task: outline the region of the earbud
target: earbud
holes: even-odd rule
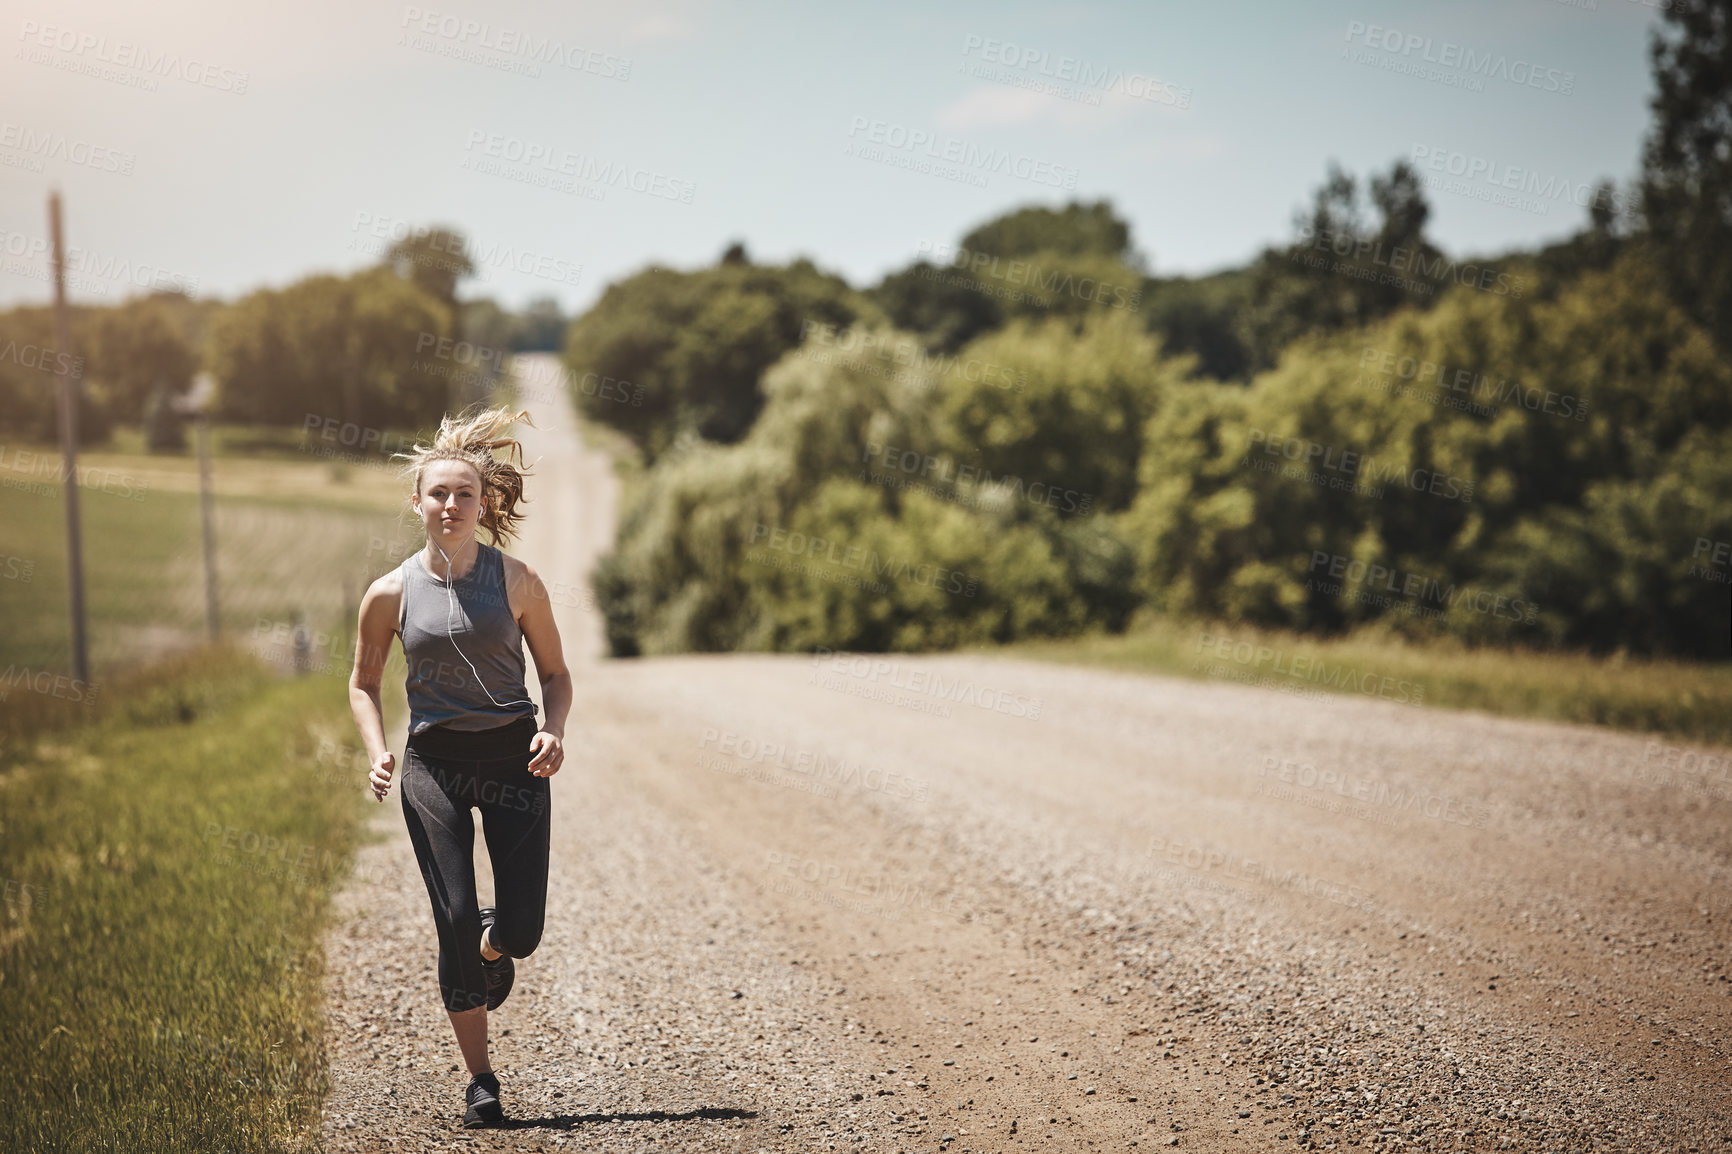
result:
[[[472,662],[456,643],[451,621],[456,609],[456,604],[451,575],[452,560],[436,542],[436,548],[447,563],[445,579],[449,602],[448,615],[448,636],[454,648],[470,667],[478,683],[493,704],[502,708],[512,704],[530,704],[533,708],[534,702],[519,699],[502,703],[493,698]],[[476,563],[479,564],[479,556]]]

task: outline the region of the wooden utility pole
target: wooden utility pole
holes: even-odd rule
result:
[[[197,416],[197,445],[199,460],[200,496],[208,635],[213,644],[219,639],[220,629],[219,623],[211,483],[209,413],[202,407]]]
[[[89,684],[89,675],[82,562],[81,525],[77,468],[77,423],[81,368],[61,372],[59,392],[59,427],[63,458],[63,495],[65,505],[74,679]],[[49,210],[54,282],[54,325],[57,365],[71,365],[70,340],[65,293],[65,259],[60,195],[57,191],[50,194]]]
[[[199,522],[203,522],[204,552],[204,629],[214,642],[222,630],[216,618],[216,524],[211,512],[211,405],[215,404],[215,386],[208,373],[198,373],[191,385],[199,400],[197,411],[197,439],[199,443]]]

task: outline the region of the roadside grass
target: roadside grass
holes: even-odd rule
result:
[[[1324,640],[1230,624],[1186,623],[1148,616],[1121,635],[1099,635],[976,649],[972,652],[1263,686],[1286,691],[1331,691],[1389,700],[1417,698],[1428,706],[1599,725],[1705,743],[1732,744],[1732,666],[1484,648],[1475,650],[1449,640],[1414,644],[1393,636],[1369,633]]]
[[[0,1111],[0,1149],[21,1151],[296,1150],[317,1148],[319,1112],[327,1088],[322,1045],[321,934],[333,891],[346,884],[366,802],[356,758],[331,736],[347,731],[347,698],[340,675],[282,679],[236,648],[210,648],[178,655],[115,687],[96,723],[36,736],[0,775],[0,878],[6,901],[0,928],[0,1068],[5,1071],[6,1107]]]

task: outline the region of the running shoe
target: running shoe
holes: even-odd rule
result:
[[[505,1001],[513,986],[515,973],[514,960],[506,953],[491,961],[483,960],[487,983],[487,1010],[494,1011]],[[496,907],[482,907],[479,912],[484,936],[497,919]]]
[[[464,1128],[478,1128],[497,1124],[504,1120],[503,1110],[499,1100],[500,1084],[495,1074],[490,1071],[473,1076],[466,1089],[466,1109],[463,1121]]]

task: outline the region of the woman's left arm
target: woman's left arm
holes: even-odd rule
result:
[[[528,769],[537,775],[547,777],[559,771],[564,759],[563,742],[566,723],[572,702],[572,681],[564,659],[560,637],[549,595],[538,574],[526,563],[508,558],[507,565],[520,570],[518,574],[508,574],[508,590],[518,622],[534,661],[543,692],[544,722],[531,743],[532,757]]]

